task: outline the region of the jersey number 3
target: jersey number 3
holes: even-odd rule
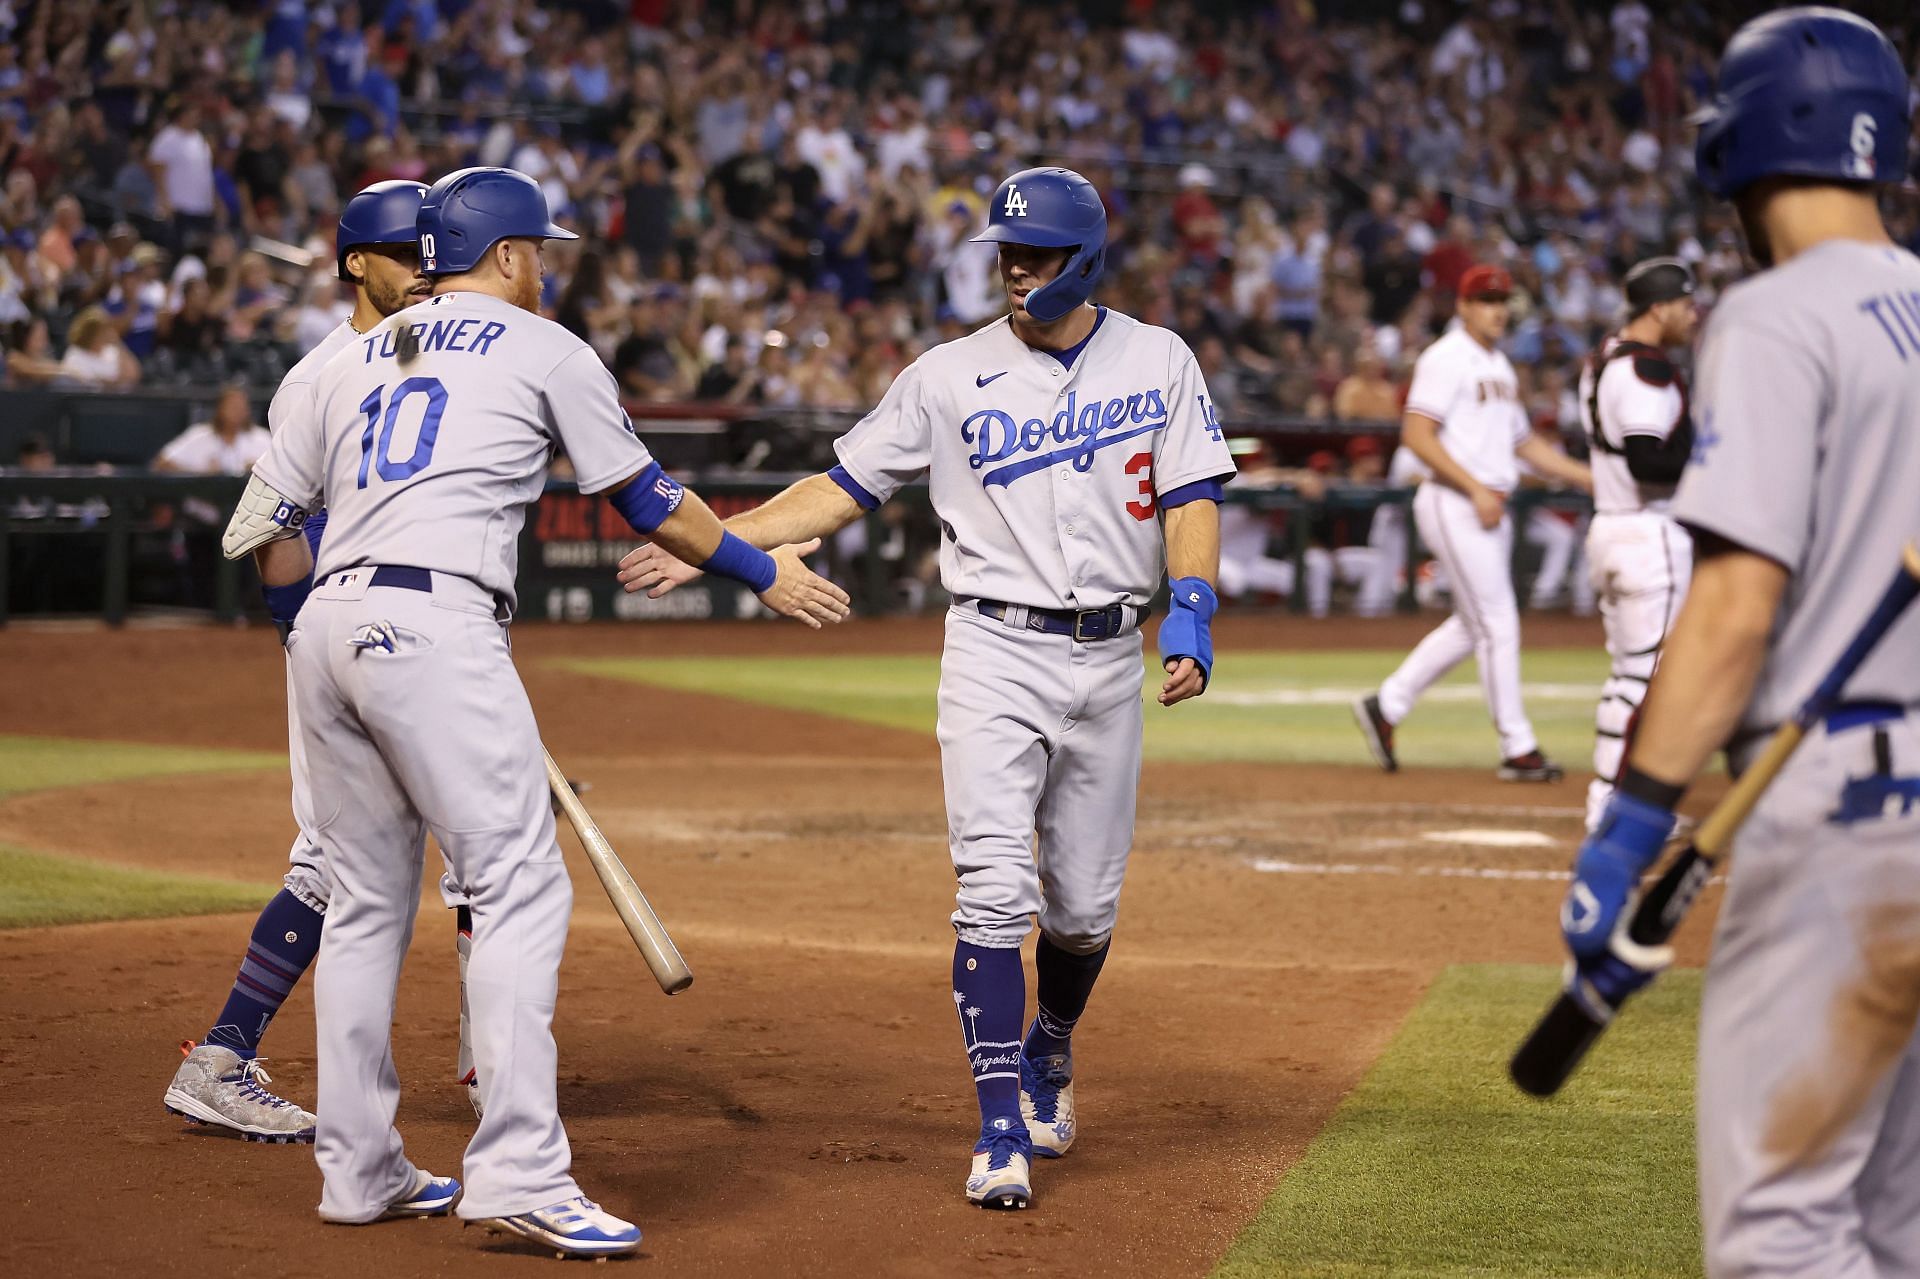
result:
[[[448,394],[438,378],[414,377],[399,383],[382,411],[385,386],[375,388],[358,407],[366,418],[361,440],[362,458],[358,474],[357,488],[366,489],[370,470],[376,470],[382,480],[397,481],[409,478],[430,465]],[[392,441],[403,405],[413,396],[424,396],[426,401],[412,455],[397,462],[391,457]]]
[[[1131,477],[1138,477],[1138,497],[1125,503],[1125,509],[1135,520],[1143,522],[1153,517],[1156,507],[1152,484],[1152,471],[1153,455],[1147,451],[1132,456],[1125,465],[1125,473]]]

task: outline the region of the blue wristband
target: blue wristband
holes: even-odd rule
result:
[[[312,588],[312,579],[309,575],[295,583],[279,586],[262,584],[262,593],[272,620],[284,644]]]
[[[772,556],[729,532],[724,532],[721,541],[709,558],[698,566],[701,571],[728,577],[746,584],[757,594],[765,592],[775,583],[778,570]]]
[[[685,496],[684,488],[664,472],[658,463],[650,463],[629,482],[609,496],[609,501],[635,531],[644,534],[653,533],[678,508]]]

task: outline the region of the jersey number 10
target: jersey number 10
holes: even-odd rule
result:
[[[447,400],[446,390],[438,378],[412,377],[398,384],[382,412],[384,385],[373,390],[359,406],[366,419],[361,439],[362,459],[358,474],[357,488],[366,489],[371,469],[376,470],[380,478],[387,481],[405,480],[430,464]],[[417,438],[411,457],[396,462],[390,455],[396,425],[403,403],[417,394],[427,397]]]

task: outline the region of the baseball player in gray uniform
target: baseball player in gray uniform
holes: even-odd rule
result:
[[[1587,829],[1596,828],[1621,763],[1627,734],[1658,661],[1661,648],[1685,597],[1692,561],[1692,538],[1669,514],[1672,495],[1694,441],[1685,381],[1667,350],[1689,344],[1698,319],[1693,273],[1680,259],[1665,257],[1645,260],[1628,271],[1623,284],[1630,316],[1624,328],[1604,340],[1583,365],[1577,396],[1590,449],[1595,511],[1587,536],[1590,570],[1606,637],[1611,669],[1596,712],[1594,771],[1587,798]]]
[[[462,1187],[413,1166],[392,1123],[400,1092],[389,1045],[396,986],[416,910],[426,829],[445,850],[455,885],[472,902],[471,1033],[484,1113],[466,1153],[462,1218],[487,1222],[573,1255],[609,1255],[637,1249],[640,1231],[580,1194],[557,1109],[552,1016],[572,894],[555,835],[537,726],[507,649],[519,530],[557,449],[569,454],[582,492],[604,493],[635,529],[751,587],[773,610],[818,625],[845,615],[845,596],[800,564],[801,547],[764,553],[725,533],[703,502],[666,476],[632,431],[609,373],[585,343],[538,315],[544,239],[574,237],[551,222],[538,184],[511,169],[458,170],[428,190],[416,224],[421,268],[434,282],[435,296],[355,339],[321,370],[305,409],[289,415],[251,479],[225,539],[230,557],[258,549],[268,582],[295,580],[309,568],[300,514],[324,503],[330,513],[311,592],[288,637],[315,824],[333,886],[315,991],[319,1046],[317,1158],[324,1176],[321,1216],[344,1224],[378,1220],[430,1194],[450,1204]]]
[[[322,847],[315,837],[306,761],[289,679],[289,739],[293,812],[298,826],[283,887],[261,912],[225,1005],[200,1044],[183,1043],[184,1056],[163,1097],[164,1108],[192,1122],[225,1128],[251,1141],[312,1142],[314,1115],[270,1092],[257,1052],[269,1024],[317,953],[330,890]],[[376,183],[353,196],[342,209],[336,236],[336,271],[355,286],[354,312],[288,372],[268,409],[269,427],[278,430],[296,404],[306,403],[319,370],[340,350],[385,318],[427,297],[430,285],[419,270],[414,224],[426,186],[406,180]],[[310,577],[265,589],[268,608],[283,639],[311,587]],[[463,998],[458,1072],[474,1095]],[[461,911],[457,937],[463,973],[470,931],[461,901],[448,900]],[[310,546],[317,549],[326,515],[318,511],[303,526]]]
[[[1106,218],[1098,192],[1079,174],[1055,167],[1016,172],[994,192],[982,241],[996,243],[1011,314],[967,336],[932,349],[899,375],[877,407],[836,444],[840,465],[729,521],[729,528],[759,546],[821,536],[854,521],[925,472],[942,528],[942,581],[952,596],[937,704],[951,855],[959,881],[952,988],[983,1120],[964,1187],[968,1199],[987,1208],[1024,1208],[1031,1199],[1030,1157],[1065,1155],[1076,1137],[1071,1036],[1107,954],[1133,831],[1142,731],[1140,626],[1164,569],[1172,584],[1172,610],[1158,631],[1165,707],[1203,693],[1211,671],[1221,487],[1234,467],[1195,358],[1177,335],[1090,303],[1104,260]],[[643,547],[622,563],[627,589],[667,590],[690,574],[656,547]],[[1026,1025],[1021,944],[1038,916],[1037,1017]]]
[[[1761,274],[1727,291],[1707,325],[1698,372],[1696,442],[1671,510],[1695,538],[1694,580],[1653,682],[1617,788],[1580,855],[1561,921],[1580,974],[1616,1003],[1670,957],[1635,945],[1624,930],[1638,878],[1657,858],[1682,790],[1722,745],[1737,773],[1815,688],[1874,609],[1904,544],[1920,531],[1920,260],[1892,244],[1877,209],[1875,184],[1905,179],[1910,91],[1896,51],[1871,23],[1831,8],[1779,9],[1742,27],[1727,46],[1697,143],[1697,174],[1711,193],[1732,199]],[[1708,1275],[1865,1279],[1920,1275],[1920,720],[1920,615],[1908,611],[1853,676],[1842,704],[1811,729],[1739,831],[1708,969],[1699,1035],[1698,1162]]]

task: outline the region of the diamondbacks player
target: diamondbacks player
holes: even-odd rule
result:
[[[983,1120],[964,1187],[968,1199],[987,1208],[1025,1208],[1031,1199],[1030,1156],[1064,1156],[1077,1136],[1071,1036],[1107,954],[1132,837],[1141,753],[1141,624],[1164,567],[1172,582],[1172,611],[1158,630],[1164,707],[1202,694],[1211,672],[1221,489],[1234,467],[1194,356],[1175,334],[1090,303],[1104,263],[1106,216],[1096,189],[1072,170],[1039,167],[1014,174],[995,191],[981,240],[996,243],[1011,314],[967,336],[932,349],[899,375],[878,406],[835,445],[840,465],[729,521],[729,528],[760,546],[822,535],[856,520],[925,472],[943,531],[942,579],[954,602],[948,616],[937,713],[951,850],[959,882],[952,987]],[[643,547],[622,562],[627,589],[662,593],[691,575],[655,547]],[[1026,1026],[1020,946],[1037,914],[1037,1018]]]
[[[1581,850],[1561,921],[1581,977],[1610,997],[1639,987],[1671,955],[1635,946],[1623,930],[1638,877],[1657,858],[1682,791],[1721,746],[1737,772],[1814,689],[1873,610],[1906,542],[1920,532],[1920,260],[1893,244],[1878,213],[1875,185],[1906,179],[1910,92],[1896,51],[1872,24],[1833,8],[1774,11],[1743,26],[1728,43],[1697,141],[1697,175],[1711,193],[1732,200],[1760,274],[1724,293],[1707,325],[1698,368],[1696,444],[1670,510],[1697,546],[1691,588],[1664,652],[1614,796]],[[1920,724],[1920,615],[1909,610],[1851,679],[1844,704],[1811,729],[1738,833],[1707,974],[1699,1035],[1697,1134],[1706,1266],[1709,1276],[1886,1277],[1920,1275]]]
[[[767,554],[725,534],[703,502],[667,477],[635,435],[608,372],[585,343],[538,315],[544,238],[576,238],[551,222],[538,184],[514,170],[480,168],[451,173],[428,190],[416,224],[422,269],[434,282],[434,297],[357,338],[320,371],[309,402],[283,424],[253,475],[225,540],[232,557],[260,547],[267,581],[295,580],[309,565],[296,514],[324,503],[331,514],[311,592],[288,638],[317,829],[333,885],[315,990],[320,1092],[316,1141],[324,1219],[355,1224],[409,1211],[429,1195],[444,1213],[461,1186],[415,1168],[392,1123],[400,1094],[389,1045],[396,986],[418,902],[423,832],[432,830],[472,908],[471,1031],[484,1112],[466,1155],[462,1213],[573,1255],[610,1255],[638,1248],[639,1230],[584,1198],[569,1172],[570,1150],[557,1110],[552,1015],[572,893],[555,835],[537,726],[507,648],[519,530],[557,448],[566,449],[583,492],[604,494],[635,528],[752,587],[771,608],[817,625],[844,615],[845,596],[803,568],[796,547]]]
[[[317,954],[329,893],[324,854],[315,836],[306,763],[290,679],[288,697],[292,806],[298,829],[283,887],[262,910],[225,1006],[199,1046],[190,1045],[162,1100],[167,1110],[195,1122],[226,1128],[251,1141],[311,1142],[315,1116],[265,1090],[268,1079],[255,1054],[270,1022]],[[353,196],[342,209],[336,236],[336,270],[355,290],[354,312],[288,372],[269,407],[269,427],[278,430],[295,404],[310,397],[313,380],[333,355],[385,318],[427,297],[430,285],[419,271],[414,222],[427,187],[407,180],[376,183]],[[311,587],[309,576],[294,583],[264,589],[269,609],[283,638]],[[326,518],[321,511],[305,522],[309,546],[317,548]],[[463,1015],[460,1071],[466,1079],[469,1063]]]
[[[1587,798],[1587,830],[1596,828],[1621,763],[1626,735],[1656,666],[1662,646],[1683,601],[1691,571],[1693,549],[1690,536],[1668,513],[1671,498],[1694,441],[1685,382],[1667,350],[1689,344],[1698,319],[1693,273],[1679,258],[1652,258],[1635,265],[1624,278],[1629,321],[1590,355],[1579,378],[1578,401],[1590,449],[1595,511],[1587,537],[1589,566],[1605,631],[1610,670],[1596,714],[1594,772]]]
[[[1541,474],[1590,492],[1589,470],[1531,431],[1511,362],[1497,346],[1507,331],[1512,280],[1503,268],[1477,264],[1461,277],[1456,323],[1417,359],[1402,425],[1403,445],[1429,474],[1412,502],[1416,527],[1445,570],[1452,590],[1453,614],[1422,641],[1375,693],[1353,703],[1354,715],[1377,762],[1388,772],[1398,769],[1392,734],[1426,689],[1469,656],[1476,657],[1482,688],[1499,737],[1502,757],[1497,776],[1507,781],[1555,781],[1564,771],[1542,755],[1521,698],[1519,613],[1511,579],[1512,525],[1506,502],[1519,480],[1516,457],[1524,459]]]

